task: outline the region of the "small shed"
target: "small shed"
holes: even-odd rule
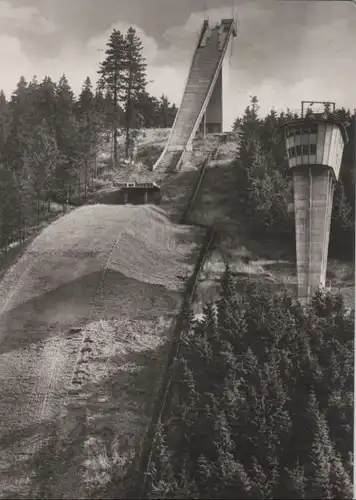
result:
[[[127,183],[122,183],[118,186],[120,189],[118,195],[118,204],[159,204],[161,199],[161,192],[160,188],[156,183],[152,182],[125,182]]]

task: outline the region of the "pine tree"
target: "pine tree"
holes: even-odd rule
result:
[[[153,446],[153,460],[150,465],[148,485],[147,484],[148,498],[152,499],[161,498],[170,498],[170,493],[176,489],[176,485],[173,472],[171,465],[168,448],[166,442],[166,435],[165,428],[161,421],[158,421],[156,428]]]
[[[31,189],[35,195],[37,208],[37,223],[40,223],[40,217],[41,201],[50,199],[49,195],[51,190],[54,172],[60,161],[56,141],[49,128],[45,120],[34,128],[32,136],[29,141],[27,153],[27,157],[30,176]]]
[[[93,91],[90,77],[87,77],[84,82],[82,86],[81,92],[78,99],[76,103],[76,109],[78,120],[83,119],[88,122],[95,121],[95,117],[92,116],[96,114],[95,97]]]
[[[134,109],[133,110],[132,120],[132,124],[135,128],[146,127],[144,128],[161,127],[160,102],[155,97],[151,96],[148,92],[144,91],[143,93],[139,95]]]
[[[332,498],[330,490],[329,481],[330,461],[333,455],[333,450],[329,435],[329,431],[327,425],[324,415],[319,411],[317,402],[314,393],[311,393],[309,403],[309,409],[311,420],[309,430],[311,438],[305,467],[306,485],[306,498],[314,499],[323,498]],[[307,428],[303,430],[307,433]]]
[[[31,98],[29,86],[24,77],[21,77],[17,85],[16,89],[13,93],[9,105],[9,110],[11,114],[11,126],[7,141],[4,147],[4,153],[5,167],[13,172],[13,178],[17,200],[16,204],[17,212],[16,216],[17,220],[16,226],[17,234],[17,239],[21,241],[25,238],[27,226],[31,225],[31,222],[35,213],[35,205],[33,197],[33,192],[31,192],[30,171],[28,161],[28,146],[31,139],[33,125],[34,121],[33,94],[33,87]]]
[[[290,468],[285,468],[281,471],[279,483],[275,498],[282,499],[288,499],[293,500],[297,498],[302,499],[306,498],[305,495],[305,482],[304,469],[298,465],[294,467]]]
[[[59,152],[61,156],[62,160],[57,166],[55,174],[55,181],[56,189],[64,193],[66,199],[69,199],[74,191],[78,176],[78,127],[75,116],[75,104],[73,92],[65,75],[63,75],[56,86],[55,94],[56,98],[56,122],[55,126],[56,134],[56,140]]]
[[[268,488],[268,479],[261,466],[254,455],[252,458],[252,465],[251,469],[250,476],[253,482],[253,486],[252,491],[254,495],[253,498],[260,499],[270,498],[268,494],[269,493]]]
[[[331,461],[330,474],[330,482],[331,498],[336,499],[349,499],[353,498],[353,487],[351,479],[344,467],[340,456],[336,455]]]
[[[0,92],[0,162],[2,161],[3,155],[5,151],[5,146],[9,136],[10,130],[11,121],[11,117],[9,108],[9,104],[4,93],[2,89]]]
[[[5,249],[6,252],[9,244],[13,238],[15,233],[18,229],[18,216],[20,197],[15,180],[15,174],[10,169],[6,169],[3,165],[0,164],[0,188],[1,192],[0,203],[0,247]]]
[[[354,217],[352,213],[352,209],[346,198],[344,186],[342,182],[338,182],[336,185],[333,201],[333,206],[330,233],[330,255],[340,255],[341,257],[348,258],[354,255],[355,226]],[[344,241],[341,249],[339,243],[339,242]]]
[[[131,139],[130,136],[130,131],[132,124],[133,113],[138,102],[145,90],[146,84],[146,64],[142,53],[143,49],[142,41],[138,37],[134,28],[130,27],[127,31],[125,38],[125,59],[123,76],[122,81],[123,81],[121,99],[125,113],[126,145],[126,157],[128,159]]]
[[[176,105],[170,103],[170,102],[166,95],[162,94],[160,98],[159,105],[159,111],[160,115],[159,126],[164,128],[168,128],[172,127],[177,111]]]
[[[38,116],[39,122],[45,120],[50,130],[54,133],[56,132],[56,123],[57,109],[58,109],[56,101],[56,83],[52,81],[51,77],[46,76],[38,86],[37,95],[37,109],[36,111]]]
[[[113,107],[113,125],[114,157],[114,165],[116,166],[118,161],[117,140],[118,136],[119,116],[119,102],[122,97],[122,93],[125,92],[124,87],[124,72],[126,71],[127,63],[127,43],[122,33],[118,30],[114,29],[110,36],[105,53],[107,58],[101,63],[98,73],[101,75],[102,83],[102,88],[107,91],[112,99]]]
[[[228,263],[227,263],[223,274],[221,278],[221,284],[220,299],[217,303],[217,323],[219,330],[219,334],[220,344],[227,343],[225,345],[229,351],[230,347],[226,345],[234,343],[234,331],[237,325],[235,318],[238,307],[235,284]]]
[[[220,355],[220,350],[221,346],[218,328],[217,319],[217,314],[215,306],[213,303],[207,303],[203,310],[203,323],[206,336],[211,348],[214,359],[215,358]]]
[[[20,172],[23,167],[24,157],[27,140],[31,133],[31,129],[28,119],[31,113],[31,107],[29,106],[28,93],[28,84],[24,77],[22,76],[19,81],[16,88],[11,97],[9,105],[9,110],[11,114],[11,124],[7,142],[6,143],[4,149],[4,155],[6,159],[6,163],[18,172]]]
[[[79,148],[79,155],[80,181],[82,186],[84,183],[84,201],[86,204],[87,196],[87,190],[90,177],[96,176],[97,156],[101,142],[101,134],[103,127],[103,118],[101,112],[97,107],[98,104],[92,90],[91,80],[88,76],[83,85],[77,104],[77,113]]]
[[[32,80],[29,82],[27,91],[28,95],[27,100],[30,113],[28,117],[27,117],[29,126],[30,125],[31,129],[35,127],[39,124],[41,120],[39,116],[37,111],[38,107],[39,85],[38,81],[37,76],[33,76]]]
[[[161,127],[167,128],[168,124],[168,119],[169,107],[169,101],[167,97],[163,94],[162,93],[160,100],[161,123]]]

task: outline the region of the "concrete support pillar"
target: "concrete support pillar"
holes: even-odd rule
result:
[[[148,202],[148,192],[149,191],[145,190],[144,195],[144,204],[147,204]]]
[[[209,102],[206,110],[205,117],[205,125],[207,133],[222,133],[223,109],[222,79],[222,70],[221,68],[217,79]]]
[[[293,174],[296,233],[296,249],[298,284],[298,297],[303,304],[307,303],[319,286],[325,286],[332,205],[334,186],[334,180],[329,168],[316,166],[306,166],[296,169]]]

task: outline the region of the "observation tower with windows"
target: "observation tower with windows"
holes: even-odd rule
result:
[[[325,286],[332,206],[335,182],[338,180],[344,146],[348,140],[346,129],[342,123],[334,119],[335,103],[325,102],[313,102],[303,101],[301,117],[283,125],[285,142],[288,158],[288,163],[293,175],[295,226],[296,230],[296,251],[298,290],[298,297],[302,304],[307,304],[317,288]],[[322,113],[313,113],[308,104],[323,104],[326,111]],[[306,106],[307,112],[303,113]]]

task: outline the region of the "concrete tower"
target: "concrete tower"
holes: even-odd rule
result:
[[[343,124],[331,118],[324,118],[321,114],[290,121],[284,125],[284,134],[289,166],[293,174],[295,225],[296,229],[296,257],[297,263],[298,297],[302,303],[307,304],[319,286],[325,286],[332,206],[335,181],[338,180],[344,146],[348,140],[346,130]]]

